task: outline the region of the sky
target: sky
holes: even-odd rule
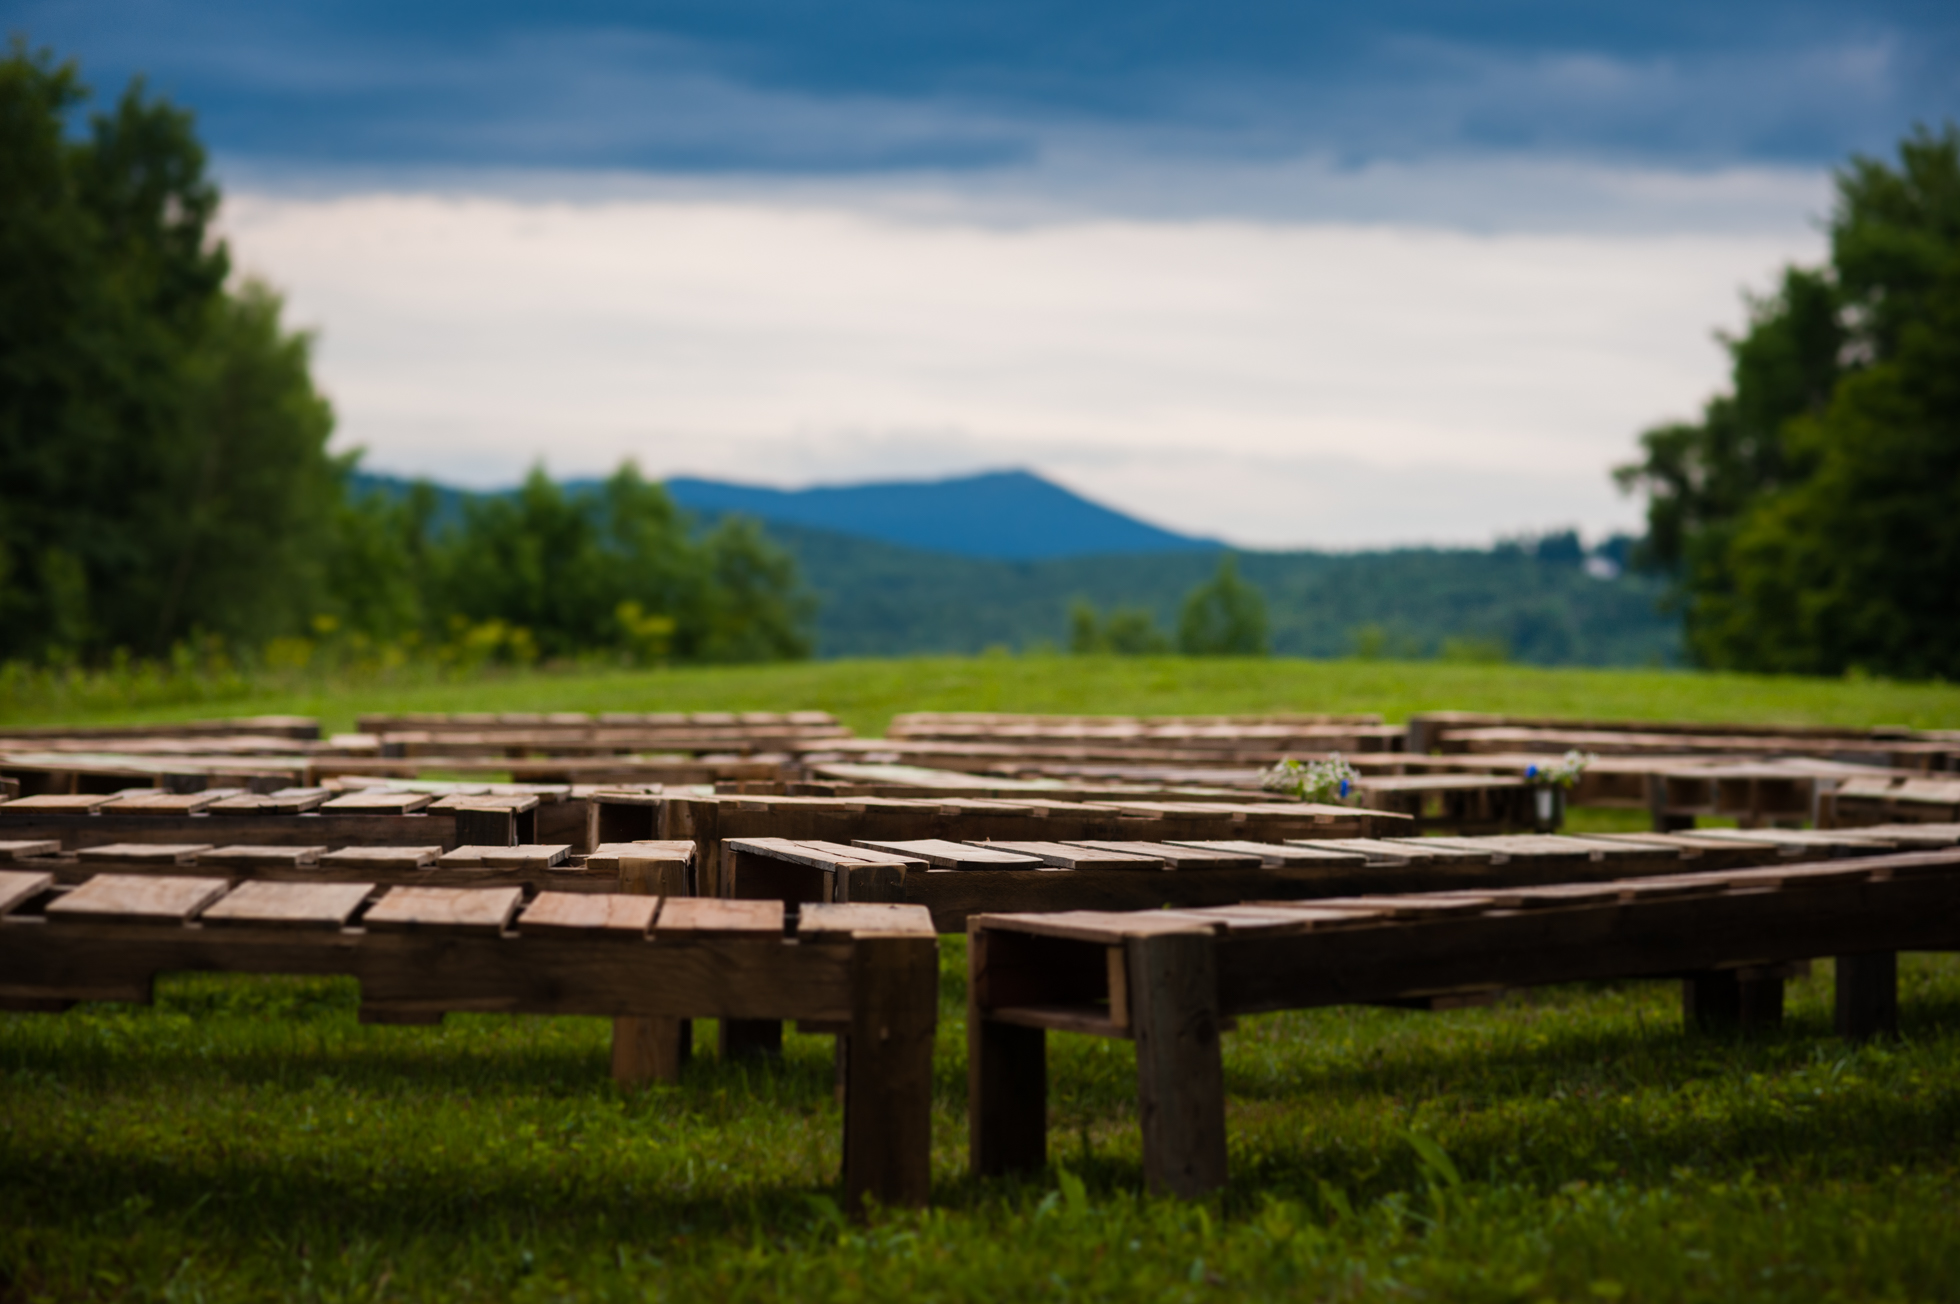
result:
[[[1960,117],[1960,6],[1651,1],[1317,4],[992,0],[721,0],[717,3],[294,3],[289,0],[4,0],[4,27],[77,62],[99,92],[116,94],[132,75],[195,112],[227,197],[221,224],[240,268],[286,293],[289,321],[317,332],[316,374],[338,411],[337,447],[364,447],[368,467],[484,488],[510,483],[538,460],[563,477],[603,473],[630,456],[650,475],[688,474],[788,487],[1024,467],[1159,525],[1260,548],[1460,543],[1575,525],[1596,538],[1641,516],[1608,480],[1647,425],[1690,416],[1726,379],[1717,330],[1737,331],[1782,264],[1823,258],[1833,169],[1854,152],[1885,155],[1914,122]]]

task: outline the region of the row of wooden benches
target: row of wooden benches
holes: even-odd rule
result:
[[[1349,1003],[1461,1005],[1504,988],[1589,979],[1685,977],[1690,1018],[1762,1021],[1780,1012],[1781,981],[1793,963],[1837,955],[1839,1030],[1855,1038],[1887,1031],[1896,1015],[1896,952],[1960,947],[1960,850],[1526,887],[1262,902],[1183,910],[978,914],[969,924],[969,1111],[973,1167],[983,1175],[1038,1168],[1045,1162],[1048,1031],[1134,1039],[1146,1176],[1153,1189],[1192,1196],[1224,1184],[1227,1150],[1220,1036],[1236,1017],[1276,1010]],[[839,1035],[845,1123],[844,1174],[850,1196],[916,1204],[926,1200],[936,967],[934,928],[918,907],[626,895],[525,894],[517,888],[386,888],[370,883],[233,882],[224,877],[100,875],[66,888],[43,870],[0,869],[0,1006],[53,1011],[77,1000],[147,1000],[156,974],[178,970],[348,974],[360,980],[366,1019],[423,1022],[450,1011],[595,1014],[672,1029],[680,1019],[799,1020],[806,1029]]]

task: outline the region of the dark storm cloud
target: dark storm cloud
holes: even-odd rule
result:
[[[14,9],[8,27],[82,61],[97,86],[111,90],[135,71],[198,111],[207,137],[227,156],[299,163],[806,172],[979,167],[1029,161],[1063,140],[1131,152],[1262,158],[1317,153],[1359,162],[1446,154],[1535,152],[1689,166],[1758,162],[1815,164],[1885,147],[1914,120],[1960,115],[1960,5],[1901,2],[1859,5],[1681,2],[1578,5],[1537,0],[1472,6],[1413,0],[1367,5],[1016,0],[946,2],[719,0],[715,3],[280,3],[276,0],[41,0]]]

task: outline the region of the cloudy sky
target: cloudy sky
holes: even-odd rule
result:
[[[1387,0],[1369,6],[1143,0],[720,0],[716,3],[292,3],[286,0],[31,0],[7,5],[7,28],[72,58],[107,93],[135,74],[196,112],[228,196],[224,225],[239,264],[288,292],[291,319],[319,330],[318,374],[338,407],[340,445],[366,447],[368,466],[483,487],[509,483],[538,458],[562,476],[601,473],[630,455],[646,470],[792,486],[1024,467],[1166,526],[1260,547],[1462,541],[1575,524],[1596,535],[1638,519],[1606,479],[1644,425],[1693,412],[1725,374],[1714,331],[1742,325],[1744,290],[1766,288],[1783,262],[1821,257],[1832,167],[1853,152],[1884,153],[1915,122],[1960,116],[1960,10],[1949,3],[1860,4]]]

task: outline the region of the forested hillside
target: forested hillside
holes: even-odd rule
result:
[[[1594,578],[1567,536],[1553,536],[1541,546],[1506,545],[1490,551],[1421,549],[1349,554],[1237,553],[1241,574],[1265,595],[1274,654],[1319,657],[1353,655],[1515,660],[1537,664],[1620,665],[1675,664],[1680,658],[1678,623],[1658,608],[1661,585],[1641,577]],[[1197,552],[1004,562],[932,553],[770,521],[765,529],[798,563],[805,582],[818,599],[817,654],[827,656],[980,651],[996,645],[1020,650],[1044,643],[1067,649],[1072,601],[1084,600],[1099,609],[1146,608],[1161,631],[1174,632],[1186,594],[1213,575],[1217,553]]]

